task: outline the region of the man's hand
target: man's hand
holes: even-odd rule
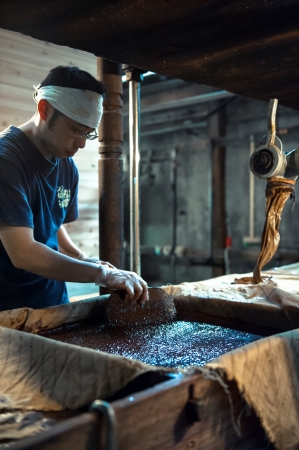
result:
[[[106,287],[115,290],[125,290],[127,294],[124,301],[139,301],[140,304],[144,304],[149,298],[148,289],[147,283],[140,277],[136,273],[123,270],[120,270],[103,265],[99,266],[100,272],[95,281],[95,285]]]

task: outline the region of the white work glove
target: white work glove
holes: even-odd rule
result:
[[[111,263],[104,261],[98,260],[97,258],[93,258],[89,257],[86,255],[82,253],[80,253],[78,257],[78,260],[80,260],[84,262],[90,262],[99,265],[106,265],[111,268],[116,268]]]
[[[148,287],[145,281],[140,277],[136,273],[109,267],[104,265],[99,265],[100,272],[95,281],[95,285],[106,287],[110,289],[117,290],[125,290],[127,294],[124,301],[139,301],[140,304],[144,304],[149,298],[148,291]]]

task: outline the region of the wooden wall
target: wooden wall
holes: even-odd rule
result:
[[[96,76],[96,57],[89,53],[40,41],[11,31],[0,29],[0,132],[10,125],[19,125],[30,119],[36,110],[36,105],[32,98],[33,85],[38,85],[45,77],[51,69],[58,65],[69,65],[76,66]],[[79,195],[79,219],[72,224],[67,225],[68,231],[75,243],[86,253],[91,256],[98,256],[98,214],[97,165],[98,155],[97,148],[98,144],[96,140],[87,143],[86,148],[79,151],[75,158],[80,174]]]

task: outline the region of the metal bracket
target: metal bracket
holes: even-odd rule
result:
[[[115,435],[116,427],[116,419],[114,410],[112,406],[108,402],[100,400],[96,400],[90,405],[89,410],[91,412],[97,412],[103,417],[105,426],[106,434],[106,441],[105,450],[117,450],[116,439]]]
[[[123,65],[122,68],[126,76],[126,81],[134,81],[138,82],[143,81],[143,75],[146,71],[143,70],[129,65]]]
[[[287,164],[286,156],[281,149],[283,148],[282,143],[276,135],[276,115],[278,100],[276,99],[271,99],[269,103],[268,112],[268,132],[265,140],[264,137],[260,142],[260,146],[255,150],[250,159],[250,167],[253,174],[262,178],[267,178],[267,179],[278,176],[283,178]]]
[[[185,407],[186,416],[188,423],[200,422],[200,403],[198,400],[194,399],[189,399]]]

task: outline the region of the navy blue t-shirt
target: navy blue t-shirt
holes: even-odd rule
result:
[[[21,130],[13,126],[0,133],[0,224],[33,228],[35,240],[46,245],[52,249],[58,251],[57,231],[63,223],[68,223],[77,219],[78,215],[77,193],[78,189],[78,170],[72,158],[59,159],[55,158],[51,161],[45,158]],[[65,283],[41,277],[27,271],[15,268],[0,240],[0,311],[23,307],[41,308],[69,302]]]

